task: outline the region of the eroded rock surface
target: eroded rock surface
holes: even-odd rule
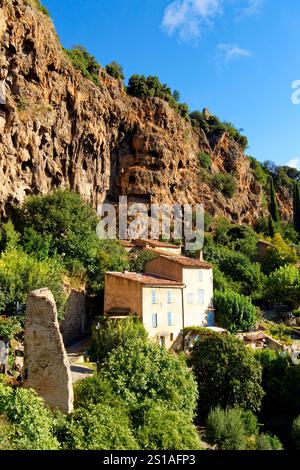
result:
[[[35,390],[45,401],[52,408],[57,408],[66,413],[70,413],[73,409],[73,393],[72,378],[69,364],[59,327],[56,305],[52,293],[47,289],[40,289],[33,292],[29,295],[26,308],[24,341],[25,345],[25,379],[24,386]]]
[[[267,212],[262,197],[262,190],[251,172],[249,162],[238,145],[231,141],[226,133],[213,142],[209,142],[204,133],[194,131],[189,123],[180,117],[168,104],[157,98],[142,100],[126,96],[123,85],[102,71],[99,86],[83,78],[80,72],[74,69],[61,46],[50,18],[26,4],[26,0],[0,0],[0,210],[2,217],[8,216],[12,204],[20,204],[28,194],[46,193],[57,187],[75,189],[95,206],[105,200],[116,202],[119,195],[128,195],[129,201],[161,203],[202,203],[212,215],[221,214],[238,223],[251,223]],[[203,150],[211,156],[213,164],[212,172],[223,171],[236,174],[239,190],[232,199],[224,197],[220,191],[215,191],[199,173],[198,153]],[[291,213],[291,204],[287,204],[285,214]]]

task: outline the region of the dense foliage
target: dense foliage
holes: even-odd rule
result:
[[[193,376],[188,369],[183,359],[171,354],[164,348],[153,342],[148,342],[138,339],[125,346],[120,346],[112,351],[106,363],[104,364],[102,372],[105,378],[109,380],[114,392],[122,398],[125,404],[132,410],[136,410],[142,406],[147,406],[148,400],[155,400],[156,403],[167,402],[169,409],[178,410],[184,412],[187,416],[191,418],[194,412],[197,395],[197,387]]]
[[[60,447],[57,439],[53,436],[54,422],[54,418],[50,411],[45,406],[43,400],[36,395],[33,391],[20,388],[14,389],[0,382],[0,416],[4,416],[11,425],[9,438],[14,448],[21,450],[48,450],[57,449]]]
[[[247,331],[255,326],[257,311],[255,307],[248,299],[248,298],[232,291],[215,291],[214,298],[214,302],[216,317],[215,317],[218,324],[232,333],[235,333],[240,330]]]
[[[84,47],[80,45],[76,45],[70,50],[65,50],[65,52],[71,61],[73,66],[82,73],[83,76],[91,80],[96,84],[99,84],[99,74],[100,66],[96,60],[95,57],[90,54]]]
[[[116,62],[114,61],[107,65],[106,66],[106,71],[109,75],[118,80],[122,81],[126,78],[125,77],[122,66]]]
[[[236,129],[236,128],[232,123],[228,122],[224,122],[220,121],[220,119],[213,115],[207,115],[205,112],[195,111],[190,114],[191,122],[194,127],[202,129],[210,138],[215,135],[219,136],[226,132],[227,132],[230,138],[239,144],[244,151],[248,146],[248,138],[241,134],[241,130]]]
[[[21,209],[16,212],[15,220],[16,226],[21,234],[21,242],[25,250],[32,255],[42,258],[47,257],[58,257],[60,261],[72,275],[86,279],[91,290],[99,290],[103,285],[103,279],[105,271],[122,271],[128,266],[127,255],[125,251],[117,241],[109,240],[99,240],[96,231],[98,220],[96,213],[92,207],[88,204],[75,192],[58,190],[45,196],[31,196],[26,199]]]
[[[261,368],[251,351],[246,348],[243,343],[231,336],[227,337],[216,334],[209,334],[197,341],[192,352],[190,360],[198,385],[199,400],[198,401],[198,407],[200,415],[206,415],[213,407],[220,406],[223,408],[239,406],[243,409],[255,412],[259,411],[264,393],[261,384]]]
[[[171,89],[167,85],[160,82],[159,78],[155,76],[134,75],[130,77],[128,84],[127,91],[129,95],[137,97],[141,99],[152,97],[157,97],[169,103],[172,107],[176,109],[181,116],[186,119],[189,119],[189,109],[187,104],[183,103],[178,103],[179,96],[177,91],[173,93]]]
[[[126,345],[131,343],[133,340],[138,339],[145,340],[148,335],[143,325],[137,317],[129,317],[128,319],[112,321],[112,320],[102,319],[99,330],[96,330],[94,334],[93,353],[99,363],[103,363],[108,357],[110,352],[120,346],[126,348]]]

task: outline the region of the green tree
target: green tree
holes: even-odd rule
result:
[[[300,236],[300,188],[299,183],[294,183],[293,194],[293,217],[294,225],[295,229]]]
[[[82,73],[83,76],[91,80],[98,85],[99,83],[99,74],[100,66],[96,60],[95,57],[90,54],[86,49],[86,48],[80,45],[76,45],[70,50],[65,50],[66,55],[68,56],[71,61],[73,66]]]
[[[158,256],[154,253],[150,251],[146,250],[142,250],[137,253],[139,254],[134,254],[131,256],[130,263],[130,271],[135,272],[141,273],[145,272],[145,264],[149,261],[153,260],[154,258]]]
[[[118,80],[122,81],[126,78],[125,77],[122,66],[116,62],[114,61],[112,62],[106,66],[106,71],[109,75]]]
[[[89,287],[96,291],[103,286],[104,271],[117,271],[125,269],[128,265],[127,253],[117,241],[111,240],[100,240],[97,236],[96,230],[98,222],[97,214],[92,207],[83,200],[79,194],[69,191],[58,190],[44,196],[31,196],[26,199],[21,209],[16,211],[16,226],[22,236],[21,242],[30,253],[35,254],[33,241],[36,242],[40,258],[47,254],[51,257],[59,257],[69,271],[77,270],[81,264],[83,271],[88,273]],[[41,238],[45,239],[46,251],[41,256]]]
[[[85,409],[93,405],[104,403],[110,406],[115,407],[122,407],[123,402],[121,398],[116,395],[113,391],[111,386],[109,380],[104,379],[101,374],[96,374],[91,377],[86,378],[77,382],[74,386],[74,408],[83,408]]]
[[[120,346],[126,348],[126,345],[137,339],[144,341],[146,341],[148,335],[143,325],[139,319],[135,317],[130,317],[123,320],[117,320],[115,321],[107,319],[103,319],[100,324],[100,329],[94,334],[93,351],[93,355],[95,355],[100,363],[104,362],[112,351]]]
[[[64,434],[63,448],[70,450],[135,450],[139,448],[132,432],[129,418],[124,410],[117,408],[113,408],[106,404],[98,404],[87,409],[81,408],[75,410],[68,420]]]
[[[267,253],[263,258],[261,262],[262,268],[265,273],[268,274],[283,266],[290,264],[295,264],[298,259],[297,252],[294,247],[289,246],[283,239],[279,233],[275,233],[275,234],[272,240],[272,245],[267,249]]]
[[[66,299],[63,289],[63,281],[64,271],[59,263],[51,260],[39,261],[20,250],[15,249],[10,251],[2,253],[0,257],[0,291],[2,295],[0,299],[0,313],[3,312],[8,315],[16,315],[24,312],[28,294],[32,291],[40,288],[47,287],[52,291],[57,304],[59,316],[62,318]]]
[[[297,267],[293,266],[286,265],[281,267],[275,271],[271,273],[269,277],[266,282],[265,289],[264,299],[271,305],[277,303],[286,303],[290,304],[293,308],[298,308],[300,304],[300,275],[299,271]]]
[[[125,346],[121,346],[111,352],[101,372],[105,378],[109,381],[115,393],[122,397],[124,404],[134,411],[151,400],[155,400],[158,404],[162,402],[167,402],[170,410],[176,410],[181,411],[191,418],[193,417],[197,396],[197,386],[193,375],[189,370],[185,363],[183,358],[177,357],[155,343],[138,339]]]
[[[21,325],[20,318],[16,317],[12,317],[0,316],[0,338],[8,339],[9,340],[13,339],[16,335],[22,331],[22,327]],[[0,304],[0,308],[1,310],[1,306]]]
[[[198,408],[200,415],[205,415],[213,408],[219,406],[222,408],[239,406],[237,407],[255,412],[259,410],[261,406],[261,401],[264,394],[261,384],[262,368],[250,350],[246,348],[242,342],[232,336],[226,337],[216,334],[209,334],[197,341],[191,355],[190,362],[197,380],[199,397],[198,404]]]
[[[270,186],[270,203],[269,208],[270,214],[274,222],[279,222],[280,220],[279,208],[278,207],[276,192],[275,192],[273,179],[271,179]]]
[[[60,447],[57,439],[53,436],[54,420],[53,416],[50,411],[46,408],[43,401],[34,391],[21,388],[14,389],[0,382],[0,415],[5,416],[9,423],[13,425],[11,440],[15,448],[19,450],[55,450]]]
[[[143,424],[138,428],[137,435],[137,439],[141,449],[148,450],[201,450],[201,444],[199,436],[195,427],[188,416],[183,411],[170,410],[167,404],[154,404],[151,408],[144,413]]]
[[[214,304],[216,312],[216,323],[233,333],[235,333],[240,330],[247,331],[255,325],[257,313],[256,307],[251,302],[248,298],[232,291],[216,291],[214,294]]]

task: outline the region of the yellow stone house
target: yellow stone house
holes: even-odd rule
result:
[[[146,263],[146,272],[142,274],[129,272],[107,272],[105,278],[104,315],[115,318],[121,318],[131,315],[137,315],[142,322],[150,337],[169,348],[176,340],[183,328],[191,326],[214,326],[213,293],[213,270],[210,264],[200,259],[193,259],[177,254],[172,254],[158,250],[156,258]]]

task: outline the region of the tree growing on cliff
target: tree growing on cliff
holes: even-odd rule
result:
[[[279,210],[278,206],[276,193],[275,191],[273,179],[271,177],[270,186],[270,203],[269,208],[270,214],[274,222],[276,223],[280,222],[280,217]]]
[[[294,185],[293,192],[293,217],[294,225],[295,229],[298,233],[300,236],[300,188],[299,183],[296,182]]]
[[[106,65],[106,71],[109,75],[118,80],[123,81],[125,78],[124,72],[122,66],[118,63],[114,61],[113,60],[110,64]]]

